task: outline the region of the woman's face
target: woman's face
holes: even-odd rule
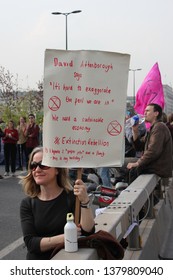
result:
[[[20,122],[21,124],[25,123],[25,121],[23,117],[20,118]]]
[[[51,167],[40,168],[40,166],[37,166],[35,170],[32,171],[32,174],[34,179],[36,183],[36,184],[45,186],[50,184],[54,182],[56,182],[56,177],[58,173],[58,172],[57,168]],[[33,163],[41,163],[43,157],[43,153],[41,151],[37,153],[33,156],[32,164]]]
[[[9,121],[8,126],[10,129],[13,129],[14,125],[13,126],[13,122]]]

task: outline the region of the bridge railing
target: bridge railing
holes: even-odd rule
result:
[[[119,242],[123,237],[127,237],[128,241],[128,249],[133,250],[141,250],[141,244],[139,230],[141,222],[140,217],[142,220],[146,218],[154,219],[154,196],[153,194],[157,187],[157,192],[162,194],[161,185],[161,181],[159,177],[153,174],[148,175],[141,175],[120,194],[102,213],[95,217],[96,231],[100,230],[104,230],[110,233],[116,237]],[[73,253],[68,253],[62,250],[52,258],[54,259],[64,260],[67,259],[98,259],[98,257],[95,249],[88,249],[80,248],[77,252]],[[145,216],[141,218],[139,214],[144,206],[145,208],[144,215]]]
[[[129,243],[129,247],[135,249],[135,250],[140,248],[139,227],[140,220],[139,214],[141,209],[145,206],[146,217],[154,218],[154,213],[153,209],[154,201],[153,192],[160,179],[160,178],[155,175],[151,174],[152,175],[141,175],[118,196],[107,208],[102,214],[97,216],[95,220],[96,224],[96,230],[102,229],[109,232],[115,236],[119,241],[123,238],[125,234],[128,235]]]

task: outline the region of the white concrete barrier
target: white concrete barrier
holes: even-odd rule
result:
[[[126,234],[129,245],[125,252],[125,256],[124,259],[158,259],[158,254],[164,235],[166,225],[166,221],[168,221],[168,216],[171,217],[170,212],[171,214],[173,203],[173,199],[168,189],[166,196],[166,200],[161,199],[158,204],[154,206],[153,199],[153,193],[156,188],[156,185],[159,186],[160,178],[153,174],[141,175],[124,191],[108,206],[104,212],[95,218],[96,230],[104,230],[114,235],[119,242],[124,236]],[[95,249],[81,249],[74,253],[68,253],[62,250],[52,258],[55,260],[76,259],[98,259],[98,257]],[[144,205],[145,205],[146,214],[143,220],[139,221],[139,214]],[[169,202],[165,203],[169,196]]]

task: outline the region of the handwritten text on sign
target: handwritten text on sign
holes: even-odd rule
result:
[[[110,166],[120,166],[122,162],[124,131],[124,123],[129,62],[129,55],[116,53],[96,51],[76,51],[46,50],[45,55],[44,96],[44,114],[43,137],[44,158],[43,162],[51,166],[66,167],[87,167]]]

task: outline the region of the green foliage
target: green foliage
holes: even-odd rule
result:
[[[16,127],[18,123],[21,116],[26,117],[27,121],[28,120],[28,116],[31,112],[32,113],[36,116],[36,123],[40,124],[41,126],[43,119],[43,83],[39,81],[37,85],[38,87],[38,91],[32,90],[30,90],[26,92],[22,92],[18,90],[18,84],[17,77],[15,77],[8,71],[4,68],[0,66],[0,119],[2,119],[6,125],[10,119],[14,120]],[[0,127],[4,126],[3,122]]]

